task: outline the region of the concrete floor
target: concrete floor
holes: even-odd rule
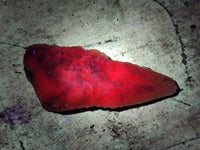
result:
[[[61,150],[133,150],[150,149],[155,150],[159,149],[178,150],[195,150],[200,149],[200,66],[200,0],[89,0],[85,1],[77,0],[69,1],[59,0],[50,2],[46,0],[18,0],[17,2],[8,0],[0,0],[0,7],[0,113],[4,108],[18,104],[22,105],[31,112],[31,119],[29,123],[25,124],[10,125],[5,123],[0,119],[0,150],[52,150],[56,149]],[[114,60],[126,61],[143,66],[149,67],[176,80],[182,90],[177,96],[170,98],[151,104],[122,111],[111,111],[99,109],[94,111],[88,111],[63,115],[45,111],[41,106],[31,85],[26,78],[23,68],[23,56],[26,49],[22,48],[37,43],[42,43],[55,44],[61,46],[82,46],[87,49],[98,49],[104,52]]]

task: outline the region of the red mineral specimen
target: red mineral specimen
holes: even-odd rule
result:
[[[138,104],[146,102],[163,97],[170,96],[176,93],[179,88],[174,80],[166,76],[144,67],[125,62],[113,61],[106,55],[96,50],[86,50],[81,47],[62,47],[44,44],[36,44],[28,47],[24,56],[24,67],[27,77],[32,84],[39,99],[43,107],[44,108],[49,111],[59,112],[83,108],[94,107],[92,106],[115,109],[116,108]]]

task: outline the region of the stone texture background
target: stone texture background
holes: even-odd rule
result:
[[[6,107],[18,104],[22,105],[31,112],[31,120],[28,124],[16,125],[13,126],[6,124],[0,119],[0,150],[22,149],[25,150],[52,150],[56,149],[63,150],[91,150],[111,149],[116,150],[167,149],[171,150],[198,149],[200,148],[200,61],[200,0],[164,0],[75,0],[71,1],[59,0],[52,1],[44,0],[32,0],[28,1],[24,0],[13,1],[9,0],[0,0],[0,7],[0,112]],[[99,109],[98,110],[64,115],[45,111],[41,106],[30,83],[26,79],[23,69],[23,56],[26,49],[22,48],[37,43],[42,43],[55,44],[61,46],[82,46],[87,49],[98,49],[104,52],[114,60],[126,61],[151,68],[156,71],[167,75],[176,80],[182,90],[176,97],[170,98],[151,104],[122,111],[110,111]]]

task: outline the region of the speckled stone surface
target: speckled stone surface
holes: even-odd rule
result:
[[[198,125],[200,121],[200,80],[199,75],[200,55],[199,46],[200,40],[199,36],[200,32],[200,2],[196,0],[187,0],[189,1],[175,0],[166,1],[164,0],[130,0],[126,1],[120,0],[104,0],[70,1],[58,0],[50,2],[46,0],[36,0],[30,1],[20,0],[16,1],[1,0],[0,5],[0,105],[0,113],[6,107],[18,104],[23,105],[31,114],[31,121],[26,124],[17,124],[14,126],[4,123],[0,118],[0,136],[0,146],[2,150],[15,149],[34,149],[51,150],[55,149],[84,150],[100,149],[108,150],[113,149],[117,150],[125,149],[129,150],[152,149],[167,149],[171,150],[186,149],[198,149],[200,146],[200,130]],[[176,97],[169,98],[155,103],[122,111],[111,111],[99,109],[92,111],[86,111],[77,113],[65,114],[58,114],[45,111],[41,106],[37,98],[31,85],[27,80],[23,68],[23,56],[25,51],[24,47],[37,43],[55,44],[61,46],[82,46],[86,49],[99,49],[115,60],[125,61],[144,66],[149,67],[176,80],[182,90]]]

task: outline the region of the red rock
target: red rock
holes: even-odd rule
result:
[[[176,93],[179,88],[174,80],[166,76],[156,72],[150,69],[129,63],[110,60],[109,57],[97,50],[85,50],[81,47],[62,47],[43,44],[37,44],[28,47],[24,56],[24,66],[27,77],[32,84],[39,99],[43,107],[44,108],[49,111],[59,112],[76,109],[96,106],[97,107],[112,108],[112,109],[146,102],[163,97],[170,96]]]

